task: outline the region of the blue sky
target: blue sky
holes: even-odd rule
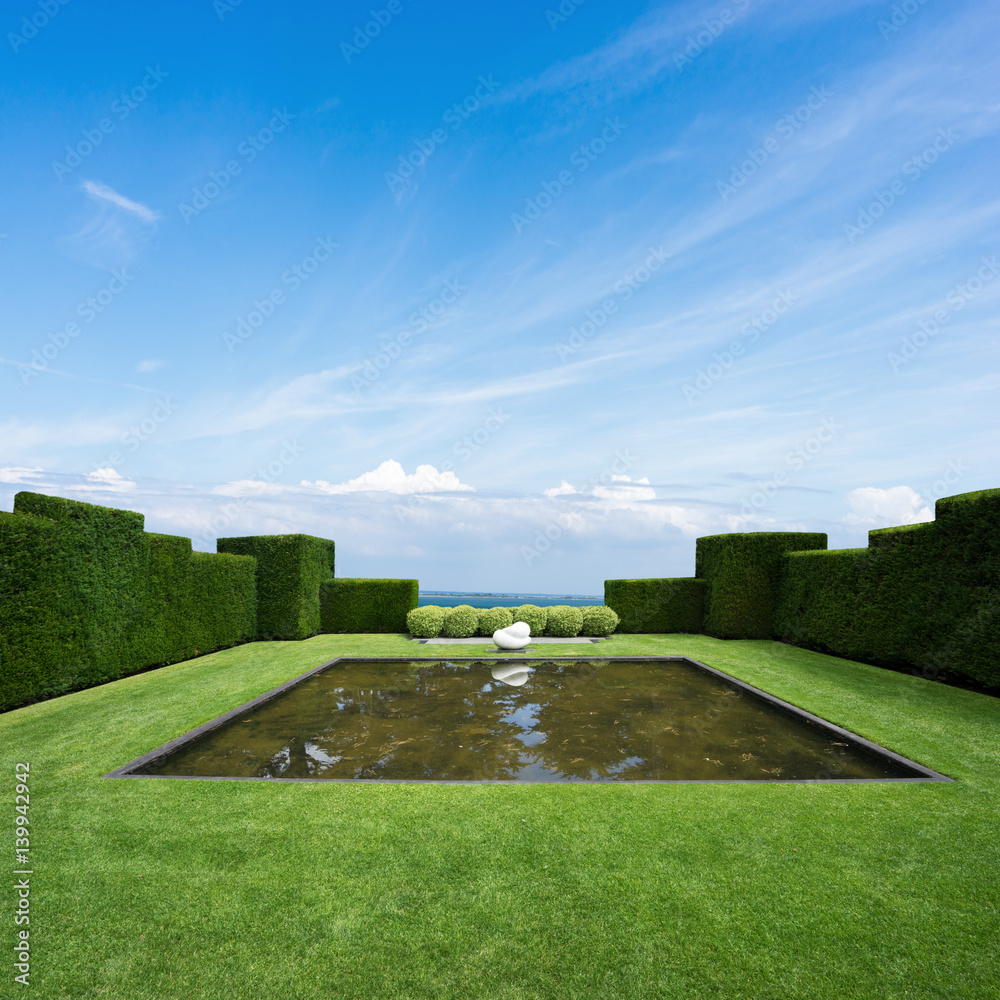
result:
[[[734,0],[728,3],[381,3],[180,2],[137,12],[133,4],[18,0],[3,10],[2,101],[0,494],[7,511],[17,490],[31,489],[144,512],[147,530],[190,536],[208,552],[217,536],[302,532],[336,540],[339,575],[417,577],[426,589],[601,593],[605,578],[691,575],[696,536],[738,530],[826,530],[832,547],[864,546],[869,528],[930,519],[936,497],[1000,486],[995,426],[1000,288],[998,159],[1000,11],[994,3]]]

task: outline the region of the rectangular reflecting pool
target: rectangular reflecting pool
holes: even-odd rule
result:
[[[505,659],[366,659],[345,657],[329,662],[110,773],[107,777],[176,777],[301,780],[507,782],[734,781],[952,780],[696,661],[680,657]]]

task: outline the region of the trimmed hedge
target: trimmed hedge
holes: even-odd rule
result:
[[[98,683],[130,673],[149,650],[149,633],[146,611],[147,591],[148,542],[144,532],[144,515],[135,512],[108,508],[67,499],[22,491],[15,496],[13,513],[55,522],[65,526],[64,543],[72,554],[72,566],[68,568],[75,599],[70,601],[75,622],[74,632],[88,663],[87,672]]]
[[[784,583],[776,619],[776,633],[785,641],[838,655],[934,677],[968,679],[987,686],[1000,686],[1000,503],[1000,490],[986,490],[938,500],[934,522],[870,531],[868,549],[787,555]]]
[[[478,609],[477,635],[491,637],[497,630],[509,627],[514,621],[512,609],[508,607],[497,606],[489,609]]]
[[[184,658],[254,640],[257,631],[256,596],[256,564],[254,559],[244,556],[193,552],[190,566],[187,596],[191,612],[190,643],[193,648]]]
[[[445,608],[438,606],[423,606],[412,610],[406,615],[407,630],[413,638],[437,638],[441,633],[445,617]]]
[[[826,550],[827,534],[802,532],[752,532],[699,537],[696,542],[696,578],[706,581],[703,632],[720,639],[769,639],[775,634],[775,610],[780,597],[787,552],[793,551]]]
[[[619,617],[613,609],[604,606],[592,605],[581,608],[583,621],[580,634],[587,636],[607,636],[614,632],[619,622]]]
[[[547,623],[548,613],[548,607],[541,607],[531,604],[525,604],[512,609],[513,622],[523,622],[529,625],[532,637],[544,634]]]
[[[703,626],[706,582],[696,578],[653,578],[647,579],[605,580],[605,606],[613,608],[620,618],[617,632],[637,634],[701,633]]]
[[[15,497],[14,514],[0,513],[0,709],[92,686],[150,667],[187,658],[251,639],[256,631],[254,560],[191,552],[191,541],[143,532],[143,514],[21,491]]]
[[[39,518],[0,512],[0,707],[7,708],[32,700],[51,697],[101,680],[104,650],[96,649],[89,623],[98,600],[78,578],[85,575],[86,550],[79,533],[69,525]]]
[[[217,539],[217,552],[253,556],[257,561],[256,587],[257,592],[258,640],[301,640],[317,634],[321,630],[319,585],[334,577],[335,545],[333,541],[302,534],[250,536]]]
[[[583,612],[578,606],[549,606],[545,634],[550,636],[571,637],[579,635],[583,625]]]
[[[870,652],[866,638],[867,593],[870,589],[864,582],[871,572],[869,549],[793,551],[787,555],[783,586],[775,618],[775,635],[783,641],[816,649],[844,649],[843,655],[852,659],[865,659]]]
[[[433,638],[443,634],[447,637],[464,638],[475,636],[491,636],[498,629],[508,627],[516,621],[522,621],[529,625],[532,636],[546,635],[564,637],[573,637],[581,634],[599,636],[611,634],[618,624],[619,616],[610,608],[599,606],[574,607],[570,606],[538,607],[530,604],[514,608],[499,606],[487,609],[477,609],[465,604],[450,608],[428,605],[409,612],[406,619],[408,632],[415,638]]]
[[[418,579],[338,578],[321,583],[319,592],[321,633],[408,633],[407,614],[418,606]]]
[[[467,638],[475,635],[478,623],[478,616],[477,609],[469,605],[460,605],[446,609],[442,630],[442,634],[446,637],[457,638]]]
[[[189,538],[151,533],[147,535],[149,541],[148,610],[151,643],[146,659],[148,665],[173,663],[218,649],[253,640],[256,634],[256,562],[250,557],[193,552]]]
[[[197,655],[195,649],[202,650],[191,640],[191,609],[186,591],[193,554],[191,540],[183,537],[149,533],[149,617],[151,628],[149,659],[152,663],[172,663]],[[255,619],[251,635],[257,630]]]

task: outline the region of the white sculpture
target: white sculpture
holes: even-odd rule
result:
[[[530,626],[523,622],[515,622],[509,627],[495,631],[493,635],[493,640],[497,647],[503,649],[520,649],[526,647],[530,638]]]

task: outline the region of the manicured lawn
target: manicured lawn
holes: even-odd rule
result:
[[[404,998],[776,998],[964,998],[996,998],[1000,992],[1000,700],[768,641],[720,641],[700,636],[620,636],[596,647],[548,645],[544,655],[689,654],[958,779],[953,783],[450,786],[101,779],[102,774],[335,655],[483,655],[483,646],[419,647],[396,636],[324,636],[297,643],[261,643],[232,649],[1,715],[0,733],[8,806],[8,871],[13,870],[14,762],[31,763],[31,988],[12,982],[13,922],[8,916],[1,995],[73,1000]]]

